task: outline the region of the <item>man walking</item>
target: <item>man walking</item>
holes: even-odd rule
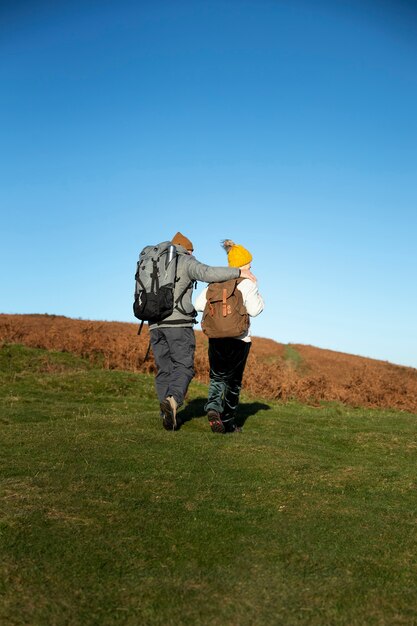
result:
[[[175,305],[173,313],[161,322],[150,324],[150,339],[157,370],[155,381],[156,389],[160,405],[163,427],[167,430],[178,430],[182,424],[181,418],[177,414],[177,410],[183,403],[189,385],[194,375],[195,337],[193,327],[195,321],[196,313],[192,301],[192,294],[195,281],[200,281],[208,283],[225,281],[231,279],[241,277],[256,280],[249,269],[241,269],[233,267],[212,267],[199,262],[193,256],[193,243],[178,231],[171,241],[176,247],[178,258],[174,298]]]

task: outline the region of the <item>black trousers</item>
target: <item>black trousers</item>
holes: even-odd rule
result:
[[[205,410],[213,409],[217,411],[221,414],[223,422],[233,421],[235,415],[238,407],[243,375],[250,349],[252,343],[232,338],[226,338],[222,339],[209,339],[209,345],[208,352],[210,368],[210,382],[207,402],[205,406]]]

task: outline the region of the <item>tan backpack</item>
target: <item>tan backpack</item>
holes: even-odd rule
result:
[[[203,332],[210,338],[217,338],[238,337],[248,330],[249,326],[249,316],[244,305],[241,291],[237,287],[238,283],[244,279],[233,279],[219,283],[213,283],[208,286],[207,293],[207,302],[203,314],[201,325]]]

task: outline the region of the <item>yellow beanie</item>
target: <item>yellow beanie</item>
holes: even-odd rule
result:
[[[228,256],[228,266],[233,267],[239,268],[251,262],[253,258],[251,254],[247,249],[240,245],[236,244],[230,239],[225,239],[227,240],[222,241],[222,245],[226,251]]]

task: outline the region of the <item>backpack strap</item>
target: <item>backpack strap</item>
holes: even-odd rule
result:
[[[191,288],[191,290],[194,286],[195,281],[192,280],[185,288],[177,299],[175,300],[174,304],[174,308],[176,308],[180,313],[184,315],[188,315],[188,314],[184,309],[182,305],[182,300],[187,291]]]
[[[147,350],[143,361],[142,364],[146,362],[149,356],[151,347],[151,340],[149,340],[149,342]]]
[[[222,313],[223,317],[226,317],[227,315],[227,290],[228,289],[224,288],[222,290]]]
[[[158,269],[156,260],[152,259],[153,266],[153,270],[151,276],[151,292],[156,294],[159,290],[159,286]]]
[[[174,325],[179,325],[187,323],[195,324],[198,322],[194,319],[188,320],[180,319],[178,320],[164,320],[156,324],[157,326]]]

